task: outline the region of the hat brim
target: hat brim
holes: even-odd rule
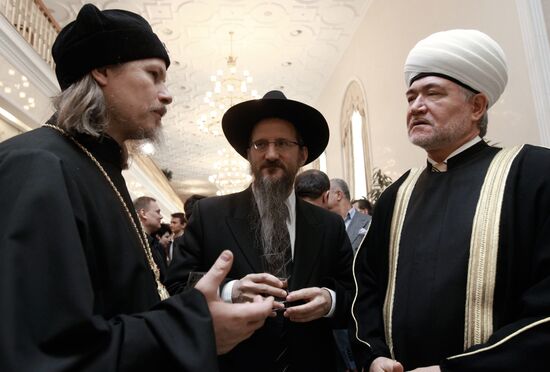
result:
[[[329,129],[328,124],[322,114],[314,108],[303,103],[287,99],[259,99],[242,102],[230,108],[224,115],[222,119],[222,127],[225,137],[234,149],[243,157],[247,159],[247,150],[250,145],[251,132],[256,124],[263,119],[272,118],[278,118],[288,121],[293,124],[300,135],[304,144],[308,149],[308,156],[305,165],[318,158],[327,146],[329,138]]]

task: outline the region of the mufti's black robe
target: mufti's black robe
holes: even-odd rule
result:
[[[119,200],[99,170],[84,153],[60,133],[50,128],[41,128],[5,141],[0,147],[0,371],[217,371],[217,362],[213,330],[206,302],[200,291],[192,290],[160,302],[153,275],[133,227]],[[82,135],[77,138],[100,162],[124,198],[135,222],[139,225],[121,171],[121,148],[110,138],[97,139]]]
[[[392,332],[394,356],[408,370],[423,366],[440,365],[443,371],[545,371],[550,365],[550,150],[526,145],[513,161],[506,183],[501,213],[493,308],[493,333],[487,341],[464,350],[466,288],[472,226],[482,184],[490,162],[499,150],[481,142],[449,160],[447,173],[432,173],[429,165],[420,176],[413,190],[406,212],[400,243],[393,301]],[[353,311],[357,324],[358,337],[363,348],[361,355],[363,365],[367,368],[377,356],[391,357],[384,330],[383,305],[387,294],[388,280],[390,229],[397,191],[407,177],[407,173],[387,189],[378,202],[370,231],[357,256],[354,271],[358,286]]]

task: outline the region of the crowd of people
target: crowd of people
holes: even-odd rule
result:
[[[451,30],[433,34],[415,44],[405,62],[406,129],[411,142],[426,151],[426,164],[408,171],[383,193],[374,208],[366,199],[352,200],[347,182],[314,169],[299,171],[323,153],[329,141],[329,125],[318,109],[288,98],[281,91],[270,91],[260,99],[235,104],[222,117],[225,139],[250,165],[253,183],[243,192],[217,197],[192,196],[185,202],[184,211],[172,214],[170,224],[163,224],[159,205],[151,195],[132,200],[121,172],[127,166],[127,142],[158,137],[162,118],[173,99],[165,84],[171,57],[145,18],[125,10],[104,10],[86,3],[75,20],[61,30],[52,48],[61,93],[54,99],[55,114],[44,126],[0,143],[1,224],[0,241],[0,318],[0,371],[262,371],[271,372],[312,371],[426,372],[449,371],[539,371],[550,363],[550,149],[527,145],[501,149],[485,143],[489,109],[506,89],[507,69],[504,51],[490,36],[475,30]]]

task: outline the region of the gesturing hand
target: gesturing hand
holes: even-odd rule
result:
[[[219,298],[218,289],[221,283],[231,268],[233,261],[233,256],[231,252],[226,249],[218,258],[214,264],[206,274],[196,283],[195,288],[202,292],[206,299],[213,321],[217,351],[218,355],[228,352],[240,342],[246,339],[252,335],[256,329],[260,328],[264,323],[267,316],[271,315],[273,304],[273,297],[264,298],[260,296],[254,297],[250,303],[233,304],[225,303]]]

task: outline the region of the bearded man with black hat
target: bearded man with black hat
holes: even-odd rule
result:
[[[357,281],[356,300],[352,309],[357,328],[357,339],[364,347],[362,365],[371,372],[412,370],[421,371],[545,371],[550,363],[550,201],[550,150],[528,145],[502,149],[488,145],[483,139],[487,128],[487,109],[497,101],[507,83],[507,68],[504,53],[498,44],[487,35],[475,30],[452,30],[434,34],[419,42],[410,52],[405,64],[406,95],[408,103],[407,130],[412,143],[425,149],[428,158],[425,167],[408,171],[385,191],[377,203],[370,230],[355,259],[354,274]]]
[[[317,158],[327,145],[329,136],[328,126],[322,114],[312,107],[286,98],[282,92],[270,91],[262,99],[248,101],[235,105],[226,112],[222,120],[223,131],[228,141],[238,153],[249,161],[253,178],[253,184],[243,192],[200,200],[195,206],[182,243],[175,251],[173,262],[168,272],[167,285],[170,291],[179,291],[192,271],[202,271],[211,265],[223,249],[230,249],[235,257],[235,262],[222,289],[222,298],[229,302],[247,302],[257,295],[277,297],[272,316],[253,336],[219,359],[221,371],[336,371],[334,342],[331,328],[347,326],[350,304],[352,250],[342,220],[335,214],[297,198],[294,192],[293,183],[299,168]]]
[[[161,119],[172,99],[165,85],[166,71],[170,63],[166,50],[147,22],[139,15],[121,10],[100,11],[89,3],[81,9],[76,19],[60,32],[53,47],[57,75],[62,91],[53,101],[57,112],[49,124],[6,141],[0,145],[0,204],[2,208],[0,242],[0,320],[0,370],[5,371],[217,371],[217,353],[225,353],[260,326],[271,312],[273,300],[257,297],[252,304],[228,304],[220,300],[216,290],[232,264],[232,252],[224,251],[194,290],[170,297],[159,279],[159,274],[121,173],[126,161],[125,141],[135,139],[154,138],[160,129]]]

